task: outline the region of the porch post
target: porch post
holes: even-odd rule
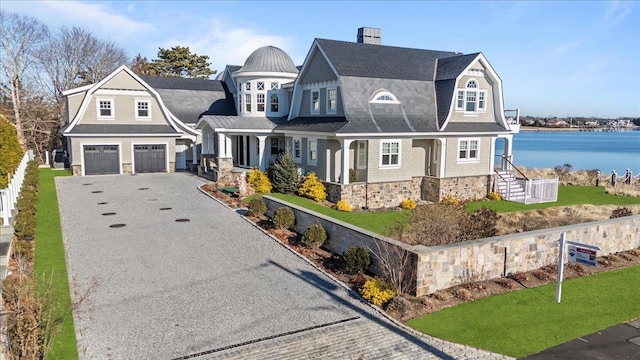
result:
[[[192,164],[196,164],[198,163],[197,158],[197,145],[195,140],[193,140],[192,145]]]
[[[225,142],[226,142],[224,134],[220,133],[218,133],[218,146],[217,153],[218,157],[222,158],[225,157]]]
[[[493,172],[495,169],[495,147],[497,138],[491,138],[491,147],[490,152],[491,150],[490,159],[490,166],[489,173],[493,173]]]
[[[512,147],[513,135],[508,135],[504,137],[505,139],[504,156],[512,163],[513,163],[512,154]],[[508,162],[503,160],[503,170],[507,169],[511,170],[511,166]]]
[[[446,158],[447,150],[447,138],[441,138],[439,139],[441,144],[440,149],[440,151],[438,155],[439,163],[439,169],[438,178],[439,176],[441,178],[445,176]]]
[[[349,159],[350,161],[349,152],[350,145],[354,140],[352,139],[341,139],[341,184],[349,184]]]
[[[266,141],[267,136],[257,136],[258,142],[258,166],[261,171],[264,171],[265,169],[264,152]]]

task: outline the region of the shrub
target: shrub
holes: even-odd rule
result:
[[[491,191],[493,192],[489,192],[487,196],[488,199],[494,201],[501,201],[502,199],[501,195],[499,193],[495,192]]]
[[[411,199],[405,199],[401,202],[400,206],[402,209],[406,209],[413,210],[416,208],[416,204],[415,200]]]
[[[489,237],[494,237],[497,233],[497,224],[500,216],[494,210],[486,208],[475,210],[475,211],[469,214],[464,214],[459,221],[459,226],[461,233],[461,240],[472,240]]]
[[[6,188],[8,184],[8,175],[14,173],[21,161],[24,153],[20,145],[15,127],[4,117],[4,116],[0,116],[0,137],[2,140],[2,144],[0,147],[0,189]]]
[[[324,244],[327,239],[327,234],[325,230],[320,223],[315,223],[307,228],[303,236],[301,241],[307,246],[313,248],[318,248]]]
[[[457,298],[463,301],[469,301],[473,300],[473,296],[471,292],[468,289],[459,287],[460,288],[455,288],[453,291],[453,295]]]
[[[610,219],[618,218],[632,215],[632,211],[629,209],[625,207],[619,207],[615,209],[614,209],[611,214]]]
[[[335,206],[336,209],[340,211],[347,212],[351,212],[352,210],[352,209],[351,205],[347,202],[343,200],[339,200]]]
[[[449,293],[445,291],[441,290],[440,291],[436,291],[436,292],[432,294],[433,298],[434,298],[440,301],[448,301],[450,298],[451,297]]]
[[[448,194],[442,199],[441,203],[445,205],[452,205],[456,206],[461,204],[462,200],[455,195],[453,194]]]
[[[392,284],[383,279],[379,277],[375,277],[366,281],[360,290],[360,294],[364,297],[363,298],[369,301],[375,305],[380,306],[386,303],[395,297],[396,291]]]
[[[290,151],[287,149],[284,153],[280,154],[274,163],[269,173],[271,177],[271,183],[274,191],[279,193],[292,194],[297,190],[298,175],[297,168]]]
[[[29,260],[33,260],[34,256],[34,248],[33,243],[22,239],[16,239],[14,243],[13,254],[14,257],[19,257],[23,259]]]
[[[248,207],[247,215],[250,216],[256,216],[263,215],[267,212],[267,207],[264,201],[261,196],[256,196],[249,202]]]
[[[288,207],[281,207],[275,210],[272,220],[276,228],[281,229],[287,229],[295,224],[295,215],[292,210]]]
[[[249,172],[247,176],[247,181],[253,188],[257,193],[271,193],[272,185],[266,173],[257,168],[252,168]]]
[[[305,197],[315,200],[317,202],[321,202],[325,200],[327,195],[325,187],[323,183],[319,180],[317,176],[314,172],[310,172],[304,179],[298,191],[298,195]]]
[[[370,267],[371,261],[370,252],[368,248],[364,247],[359,247],[351,246],[345,255],[345,271],[350,274],[362,273]]]

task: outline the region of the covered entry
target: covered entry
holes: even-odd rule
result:
[[[165,172],[166,172],[166,145],[162,144],[139,144],[134,146],[134,155],[135,173]]]
[[[83,145],[84,165],[84,171],[85,175],[120,174],[119,159],[119,145]]]

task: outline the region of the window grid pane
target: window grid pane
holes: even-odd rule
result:
[[[149,106],[148,102],[139,102],[137,103],[138,117],[148,117],[149,115]]]
[[[264,112],[265,108],[265,95],[263,94],[257,94],[257,111],[262,112]]]
[[[251,112],[251,96],[250,94],[246,94],[245,97],[245,111],[247,112]]]
[[[257,90],[264,90],[264,82],[257,82],[257,87],[256,85]]]
[[[111,101],[101,101],[103,100],[99,101],[100,111],[100,116],[111,116]]]
[[[278,95],[273,94],[270,98],[271,110],[271,112],[278,112],[279,110],[279,100]]]

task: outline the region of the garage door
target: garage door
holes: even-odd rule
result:
[[[134,145],[134,151],[135,173],[164,172],[166,172],[166,145]]]
[[[83,145],[85,175],[115,174],[119,174],[119,145]]]

